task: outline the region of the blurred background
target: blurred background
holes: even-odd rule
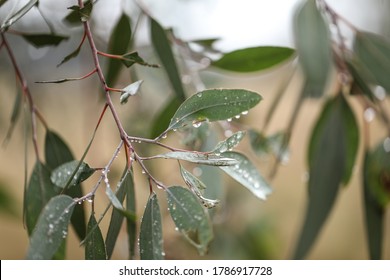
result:
[[[159,193],[164,225],[164,244],[167,259],[288,259],[292,254],[304,216],[307,194],[307,174],[306,149],[312,126],[320,112],[322,100],[307,100],[301,110],[291,140],[289,158],[284,161],[277,174],[270,182],[274,191],[267,201],[259,201],[244,188],[221,174],[222,186],[221,203],[213,215],[215,235],[208,255],[201,257],[176,231],[164,204],[164,194]],[[78,57],[57,68],[58,63],[78,46],[82,33],[81,28],[69,28],[62,21],[69,7],[77,1],[60,1],[40,0],[40,7],[59,34],[70,35],[70,39],[55,48],[33,48],[17,35],[7,35],[19,65],[28,83],[34,99],[51,128],[60,134],[70,147],[76,157],[80,157],[88,143],[99,116],[103,102],[99,82],[95,77],[83,81],[60,84],[35,84],[39,81],[81,76],[93,68],[89,49],[85,46]],[[231,0],[138,0],[165,28],[172,28],[176,36],[185,41],[203,39],[220,38],[214,47],[225,52],[247,47],[268,45],[294,47],[292,32],[292,15],[299,1],[293,0],[263,1],[247,0],[235,1]],[[0,204],[5,206],[0,208],[0,259],[24,259],[28,244],[28,237],[22,221],[22,212],[25,158],[24,124],[22,112],[10,141],[0,149]],[[361,190],[361,167],[362,153],[359,153],[354,175],[348,187],[342,189],[332,212],[308,257],[312,259],[368,259],[363,216]],[[260,130],[273,99],[281,84],[292,74],[292,61],[268,71],[247,75],[222,72],[209,67],[199,74],[207,88],[243,88],[259,92],[264,100],[239,122],[243,125]],[[120,116],[130,135],[147,137],[151,123],[172,91],[163,70],[135,66],[139,78],[145,80],[141,93],[124,106],[119,106],[119,97],[115,100]],[[340,1],[328,0],[329,5],[359,28],[390,37],[390,5],[388,1],[350,0]],[[106,50],[111,31],[123,9],[136,24],[137,10],[132,0],[99,0],[94,8],[91,22],[99,50]],[[17,90],[14,72],[5,51],[0,50],[0,140],[5,138]],[[93,167],[105,166],[118,144],[119,136],[110,113],[106,115],[86,160]],[[302,82],[300,75],[295,74],[268,129],[269,133],[281,131],[286,127]],[[14,25],[12,29],[33,33],[48,32],[47,26],[37,11],[33,8],[24,18]],[[147,23],[141,20],[136,35],[137,39],[135,47],[146,61],[154,63],[157,59],[150,46]],[[152,167],[157,177],[167,184],[182,184],[176,165],[157,162]],[[254,161],[265,178],[270,172],[274,161],[270,158],[259,158],[251,151],[247,137],[238,148]],[[136,169],[137,212],[140,217],[148,197],[148,184],[143,175]],[[83,259],[85,253],[71,230],[67,249],[69,259]],[[113,259],[127,258],[125,227],[119,237]],[[0,23],[15,9],[27,1],[10,0],[0,8]],[[390,218],[387,212],[385,229],[384,258],[390,260]],[[371,145],[384,136],[384,129],[373,120]],[[28,174],[30,174],[36,158],[29,137],[27,158]],[[124,163],[123,154],[111,170],[113,180],[120,176]],[[97,214],[107,203],[103,190],[96,199]],[[41,156],[43,157],[44,128],[38,125],[38,139]],[[118,88],[126,86],[129,80],[129,72],[124,70],[118,84]],[[351,98],[357,118],[362,121],[363,109]],[[93,177],[83,184],[85,191],[89,190],[95,181]],[[166,141],[179,145],[174,134],[170,134]],[[101,223],[104,237],[108,225],[106,219]],[[146,154],[158,151],[139,145]],[[102,59],[103,68],[107,61]]]

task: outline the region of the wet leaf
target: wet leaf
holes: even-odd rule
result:
[[[303,1],[301,7],[296,11],[294,19],[294,33],[295,43],[300,64],[306,79],[304,89],[305,96],[310,97],[318,97],[323,95],[325,88],[327,84],[333,60],[331,48],[331,42],[330,33],[328,29],[328,24],[323,17],[321,13],[317,8],[316,1],[314,0],[309,0],[307,1]]]
[[[199,164],[202,164],[216,166],[228,166],[237,164],[236,160],[228,157],[222,156],[217,156],[216,154],[210,153],[204,153],[185,151],[172,151],[174,152],[170,152],[154,156],[153,158],[175,159],[182,160]]]
[[[169,124],[173,116],[181,104],[182,102],[181,100],[176,97],[178,96],[173,96],[173,98],[169,100],[166,104],[158,114],[156,118],[154,119],[151,131],[151,138],[155,138],[161,135]]]
[[[244,155],[240,153],[236,152],[224,152],[220,156],[228,157],[236,160],[238,163],[232,166],[220,167],[221,169],[235,180],[241,184],[253,193],[257,197],[261,199],[265,200],[270,193],[272,192],[271,188],[261,175],[257,169],[251,161]]]
[[[111,34],[108,46],[108,53],[113,54],[123,54],[127,52],[131,44],[131,38],[132,34],[131,27],[131,23],[130,19],[126,14],[122,13],[122,15],[116,24]],[[117,80],[122,66],[122,62],[114,59],[109,59],[107,71],[105,76],[108,85],[114,85]]]
[[[36,5],[38,4],[38,0],[30,0],[20,9],[11,16],[1,24],[0,29],[0,31],[1,33],[5,31],[6,30],[17,21],[22,17],[32,8]]]
[[[127,103],[129,97],[133,96],[137,94],[143,82],[143,80],[139,80],[129,85],[122,90],[122,93],[120,97],[120,103],[123,104]]]
[[[51,199],[45,207],[40,215],[35,229],[31,236],[30,243],[26,259],[47,260],[51,259],[58,249],[68,233],[68,226],[75,203],[71,197],[64,195],[59,195]]]
[[[234,134],[223,141],[219,142],[213,150],[212,152],[218,155],[227,151],[229,151],[236,147],[241,141],[245,135],[245,133],[244,131],[240,131],[235,133]]]
[[[250,109],[259,103],[262,98],[260,95],[254,92],[240,89],[209,89],[196,94],[184,101],[176,112],[171,121],[167,130],[177,129],[189,124],[197,125],[204,121],[210,121],[226,120],[247,112]]]
[[[79,25],[88,20],[91,14],[93,7],[92,1],[90,0],[89,0],[84,2],[84,7],[82,8],[76,5],[70,7],[67,9],[73,10],[64,18],[64,22],[72,26]]]
[[[178,99],[182,101],[186,99],[184,90],[178,69],[169,41],[165,32],[161,25],[156,21],[150,17],[151,27],[151,38],[153,46],[156,51],[167,74],[170,82]]]
[[[263,46],[265,47],[254,47],[243,49],[233,51],[224,55],[218,60],[212,63],[212,65],[225,70],[240,72],[244,73],[249,72],[258,71],[268,69],[292,57],[294,53],[294,49],[284,47]]]
[[[94,214],[92,213],[89,220],[87,229],[87,233],[92,232],[89,239],[88,240],[85,245],[85,259],[88,260],[104,260],[106,259],[106,255],[105,246],[101,231],[99,227],[95,218]]]
[[[367,32],[357,32],[356,34],[353,48],[356,56],[359,60],[375,79],[378,85],[380,85],[386,89],[388,94],[390,91],[390,80],[388,77],[388,73],[390,73],[390,41],[384,37],[378,35],[373,33]]]
[[[55,46],[59,45],[62,41],[66,40],[70,37],[52,34],[22,34],[22,37],[31,44],[37,48],[48,46]]]
[[[211,223],[208,215],[206,211],[199,202],[195,195],[188,190],[179,186],[175,186],[167,188],[168,204],[168,208],[171,216],[177,228],[185,237],[188,241],[198,249],[199,254],[203,255],[203,254],[207,253],[208,246],[213,237],[213,233]],[[191,234],[195,235],[195,237],[191,238]]]
[[[142,218],[140,229],[140,238],[139,242],[140,250],[140,256],[141,260],[163,260],[165,255],[163,247],[163,241],[162,226],[160,210],[158,200],[156,195],[152,194],[149,198],[148,202],[146,206],[144,214]]]
[[[57,186],[64,189],[70,180],[70,186],[74,186],[79,184],[89,178],[96,170],[92,168],[90,168],[88,164],[82,161],[80,165],[78,160],[74,160],[63,164],[58,167],[54,169],[50,177],[52,182]],[[77,172],[76,170],[77,167]]]

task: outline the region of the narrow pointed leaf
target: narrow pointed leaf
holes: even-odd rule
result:
[[[132,171],[128,171],[124,178],[122,182],[123,186],[126,191],[126,211],[132,213],[136,213],[136,203],[134,183],[133,175]],[[136,219],[130,220],[132,219],[127,219],[127,230],[129,249],[129,259],[134,259],[136,250],[135,250],[137,238],[136,233],[137,235],[136,229],[137,231],[137,223],[136,225],[137,220]]]
[[[254,165],[246,156],[240,153],[236,152],[225,152],[220,155],[234,159],[239,163],[231,166],[219,167],[226,173],[253,193],[257,197],[261,199],[265,200],[272,191],[271,187],[267,183]]]
[[[196,94],[184,101],[176,112],[171,121],[167,130],[176,129],[189,124],[197,124],[204,121],[216,121],[229,119],[239,115],[245,113],[256,105],[261,101],[262,97],[258,94],[254,92],[240,89],[209,89]]]
[[[27,255],[27,259],[36,259],[47,260],[51,259],[56,252],[67,235],[68,231],[68,226],[75,203],[71,197],[64,195],[58,195],[60,196],[53,197],[45,207],[42,212],[30,240],[30,244]]]
[[[84,2],[84,6],[85,7],[81,8],[78,6],[72,6],[67,9],[73,10],[65,17],[64,22],[68,24],[68,25],[75,26],[79,25],[88,20],[91,14],[93,7],[92,1],[90,0]]]
[[[164,30],[160,24],[156,21],[150,17],[151,25],[151,37],[152,43],[165,69],[173,89],[177,97],[182,101],[186,100],[184,88],[181,81],[180,74],[178,70],[171,47],[166,34]]]
[[[129,85],[122,90],[122,93],[120,97],[120,103],[122,104],[126,104],[129,98],[129,97],[133,96],[137,94],[143,82],[143,80],[139,80]]]
[[[149,198],[148,202],[146,206],[144,214],[142,218],[140,229],[140,238],[139,242],[140,250],[140,256],[141,260],[163,260],[165,255],[163,247],[163,241],[162,226],[160,210],[158,200],[156,195],[152,194]]]
[[[317,8],[316,1],[314,0],[308,0],[303,2],[296,12],[294,20],[294,33],[295,43],[301,66],[306,79],[304,90],[305,96],[309,96],[318,97],[322,95],[326,86],[332,65],[332,58],[330,33],[328,29],[328,25],[325,21],[321,13]]]
[[[249,72],[258,71],[268,69],[292,57],[294,53],[293,49],[285,47],[263,46],[261,47],[255,47],[237,50],[223,55],[220,59],[212,63],[212,65],[225,70],[240,72],[244,73]]]
[[[245,135],[245,133],[244,131],[240,131],[235,133],[234,134],[223,141],[219,142],[213,150],[212,152],[216,154],[220,154],[230,150],[237,146],[241,141]]]
[[[148,67],[157,68],[160,66],[156,64],[152,64],[145,62],[143,58],[139,56],[138,52],[132,52],[130,53],[129,53],[122,55],[121,60],[124,65],[128,68],[135,64],[137,64]]]
[[[63,41],[68,39],[68,37],[66,36],[57,35],[53,34],[22,34],[22,37],[28,42],[34,46],[38,48],[48,46],[56,46],[60,44]]]
[[[20,89],[18,87],[18,89],[14,103],[11,116],[10,121],[9,127],[5,138],[3,143],[7,143],[10,139],[12,135],[15,125],[18,119],[19,118],[22,101],[22,93]]]
[[[209,245],[213,237],[213,233],[210,219],[206,211],[202,206],[194,194],[188,190],[179,186],[175,186],[167,188],[168,204],[168,208],[171,216],[177,228],[186,238],[189,242],[197,248],[199,253],[202,255],[206,253]],[[194,238],[190,236],[194,234]]]
[[[85,259],[88,260],[104,260],[106,259],[106,255],[105,246],[101,231],[99,227],[95,218],[94,214],[92,213],[89,220],[87,228],[87,233],[92,232],[89,239],[88,240],[85,245]]]
[[[128,219],[132,221],[135,221],[136,219],[135,213],[125,210],[122,204],[118,199],[114,192],[112,191],[110,187],[106,187],[106,194],[114,208],[118,211],[124,216]]]
[[[79,184],[90,177],[96,170],[92,168],[90,168],[88,164],[83,161],[79,167],[79,160],[75,160],[63,164],[58,167],[54,169],[51,175],[51,181],[57,186],[63,189],[71,178],[70,186],[74,186]],[[75,174],[71,177],[77,167],[78,168]]]
[[[119,19],[114,28],[111,34],[108,47],[108,53],[113,54],[123,54],[127,52],[131,44],[131,37],[132,33],[131,28],[131,23],[130,19],[126,14],[122,13],[122,15]],[[107,71],[105,76],[107,81],[108,85],[114,85],[118,78],[122,65],[121,61],[116,60],[111,58],[108,62],[108,66]]]
[[[154,156],[153,158],[175,159],[182,160],[199,164],[202,164],[216,166],[228,166],[237,164],[236,160],[228,157],[222,156],[217,156],[216,154],[210,153],[204,153],[185,151],[172,151],[174,152],[170,152]]]
[[[62,61],[56,66],[58,67],[72,59],[76,57],[77,57],[81,50],[82,44],[80,44],[76,49],[62,59]]]
[[[370,32],[357,32],[356,34],[353,48],[355,53],[357,57],[375,79],[378,85],[380,85],[386,89],[388,94],[390,91],[390,80],[388,77],[388,73],[390,73],[390,41],[385,38]]]
[[[153,124],[151,130],[151,138],[155,138],[161,135],[168,126],[172,118],[179,107],[181,105],[182,101],[175,96],[173,96],[166,104],[157,115],[158,116],[154,119]]]
[[[38,0],[30,0],[30,1],[26,3],[23,7],[16,12],[0,25],[0,31],[1,33],[5,31],[6,30],[17,21],[22,17],[32,8],[38,3]]]

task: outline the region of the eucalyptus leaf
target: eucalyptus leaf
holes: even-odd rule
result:
[[[71,197],[64,195],[60,195],[52,198],[44,208],[39,218],[35,229],[31,237],[26,259],[43,260],[48,260],[52,258],[68,234],[68,227],[75,203]]]
[[[171,216],[176,226],[189,242],[197,248],[199,253],[202,255],[207,252],[208,246],[212,239],[213,235],[210,219],[206,211],[199,202],[195,195],[185,188],[178,186],[168,187],[166,191],[168,198],[168,208]],[[195,235],[195,238],[191,238],[191,234]]]
[[[245,135],[245,133],[244,131],[240,131],[235,133],[234,134],[223,141],[219,142],[213,150],[212,152],[216,154],[220,154],[231,150],[239,144]]]
[[[77,159],[69,162],[65,163],[54,169],[50,177],[52,182],[57,186],[61,188],[65,188],[69,180],[70,182],[70,186],[74,186],[79,184],[90,177],[96,170],[92,168],[90,168],[88,164],[84,162],[80,163]]]
[[[32,8],[36,5],[38,4],[38,0],[29,0],[25,5],[6,20],[1,24],[0,29],[1,34],[17,21],[22,17]]]
[[[293,49],[285,47],[264,46],[262,47],[253,47],[244,49],[236,50],[232,52],[225,54],[218,60],[213,62],[212,65],[225,70],[240,72],[244,73],[249,72],[258,71],[268,69],[292,57],[294,53]]]
[[[299,61],[306,79],[304,89],[305,96],[319,97],[323,95],[325,88],[327,84],[333,60],[331,48],[331,40],[330,33],[328,29],[328,24],[317,7],[317,1],[313,0],[305,0],[297,10],[294,17],[294,23],[293,28],[296,48],[299,57]]]
[[[82,44],[80,44],[76,49],[62,59],[62,61],[56,66],[58,67],[72,59],[78,56],[81,50]]]
[[[139,242],[140,250],[140,256],[141,260],[163,260],[165,255],[163,247],[163,238],[161,216],[158,200],[156,194],[152,194],[149,198],[141,221]]]
[[[90,237],[86,243],[85,246],[85,259],[88,260],[105,260],[107,259],[104,240],[100,229],[95,218],[94,213],[92,213],[89,220],[87,228],[87,234],[91,233]]]
[[[371,89],[367,82],[366,76],[367,78],[366,72],[362,73],[362,67],[359,67],[356,62],[352,61],[346,61],[349,71],[353,78],[353,83],[351,91],[352,94],[356,94],[355,93],[354,89],[357,88],[360,90],[359,94],[362,93],[366,96],[372,101],[376,100],[375,99],[374,94]]]
[[[59,45],[62,41],[66,40],[70,37],[60,35],[52,34],[22,34],[22,37],[28,42],[37,48],[48,46],[55,46]]]
[[[157,155],[151,158],[157,158],[172,159],[183,160],[194,163],[201,164],[216,166],[228,166],[237,164],[237,160],[227,157],[223,156],[219,156],[215,154],[211,153],[205,153],[186,151],[174,151],[166,153]]]
[[[261,199],[265,200],[272,191],[271,187],[267,183],[254,165],[246,156],[240,153],[236,152],[225,152],[220,155],[237,160],[237,164],[230,166],[221,166],[220,168],[226,173],[253,193],[257,197]]]
[[[129,220],[131,221],[135,221],[136,219],[135,213],[125,210],[122,204],[118,199],[114,192],[112,191],[110,187],[107,186],[106,189],[106,194],[114,208],[118,211]]]
[[[92,0],[88,0],[84,2],[84,7],[82,8],[76,5],[67,8],[73,11],[69,13],[66,17],[65,16],[64,22],[72,26],[79,25],[88,20],[91,14],[93,7]]]
[[[259,103],[262,98],[259,94],[251,91],[240,89],[209,89],[196,94],[184,101],[176,112],[171,121],[167,130],[177,129],[190,123],[196,126],[197,125],[204,121],[214,121],[225,120],[245,113]]]
[[[120,58],[123,64],[128,68],[135,64],[139,64],[139,65],[148,67],[157,68],[159,67],[159,65],[146,62],[145,61],[142,57],[139,56],[138,52],[131,52],[126,54],[125,54]]]
[[[139,80],[129,85],[122,90],[122,93],[120,97],[120,103],[123,104],[127,103],[129,97],[133,96],[137,94],[143,82],[143,80]]]

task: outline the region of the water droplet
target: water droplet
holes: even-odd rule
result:
[[[201,126],[202,122],[196,121],[194,121],[192,125],[193,125],[194,128],[199,128]]]
[[[375,116],[375,110],[373,108],[369,107],[364,111],[364,118],[366,122],[372,122],[374,120]]]
[[[146,174],[145,170],[142,170],[141,172],[142,174]]]
[[[193,168],[193,174],[198,177],[202,175],[203,172],[201,168],[200,167],[197,167]]]
[[[228,118],[227,121],[230,122],[232,121],[232,118]]]
[[[383,145],[385,152],[388,152],[386,153],[390,152],[390,137],[388,137],[384,140]]]
[[[249,112],[248,111],[244,111],[240,114],[245,115],[247,115]]]
[[[240,115],[236,115],[235,118],[238,119],[240,118]]]
[[[374,92],[373,92],[376,98],[381,101],[385,99],[386,95],[386,90],[381,86],[377,86],[374,90]]]
[[[81,200],[77,202],[79,203],[77,204],[80,204],[81,206],[82,202]]]
[[[202,97],[202,92],[199,92],[197,95],[197,97],[200,97],[198,98]]]
[[[91,198],[87,198],[87,202],[92,203],[93,201],[93,199]]]
[[[162,135],[162,138],[165,139],[167,138],[167,133],[166,133]]]
[[[225,130],[224,135],[226,136],[224,137],[229,137],[233,135],[233,132],[230,130]]]

